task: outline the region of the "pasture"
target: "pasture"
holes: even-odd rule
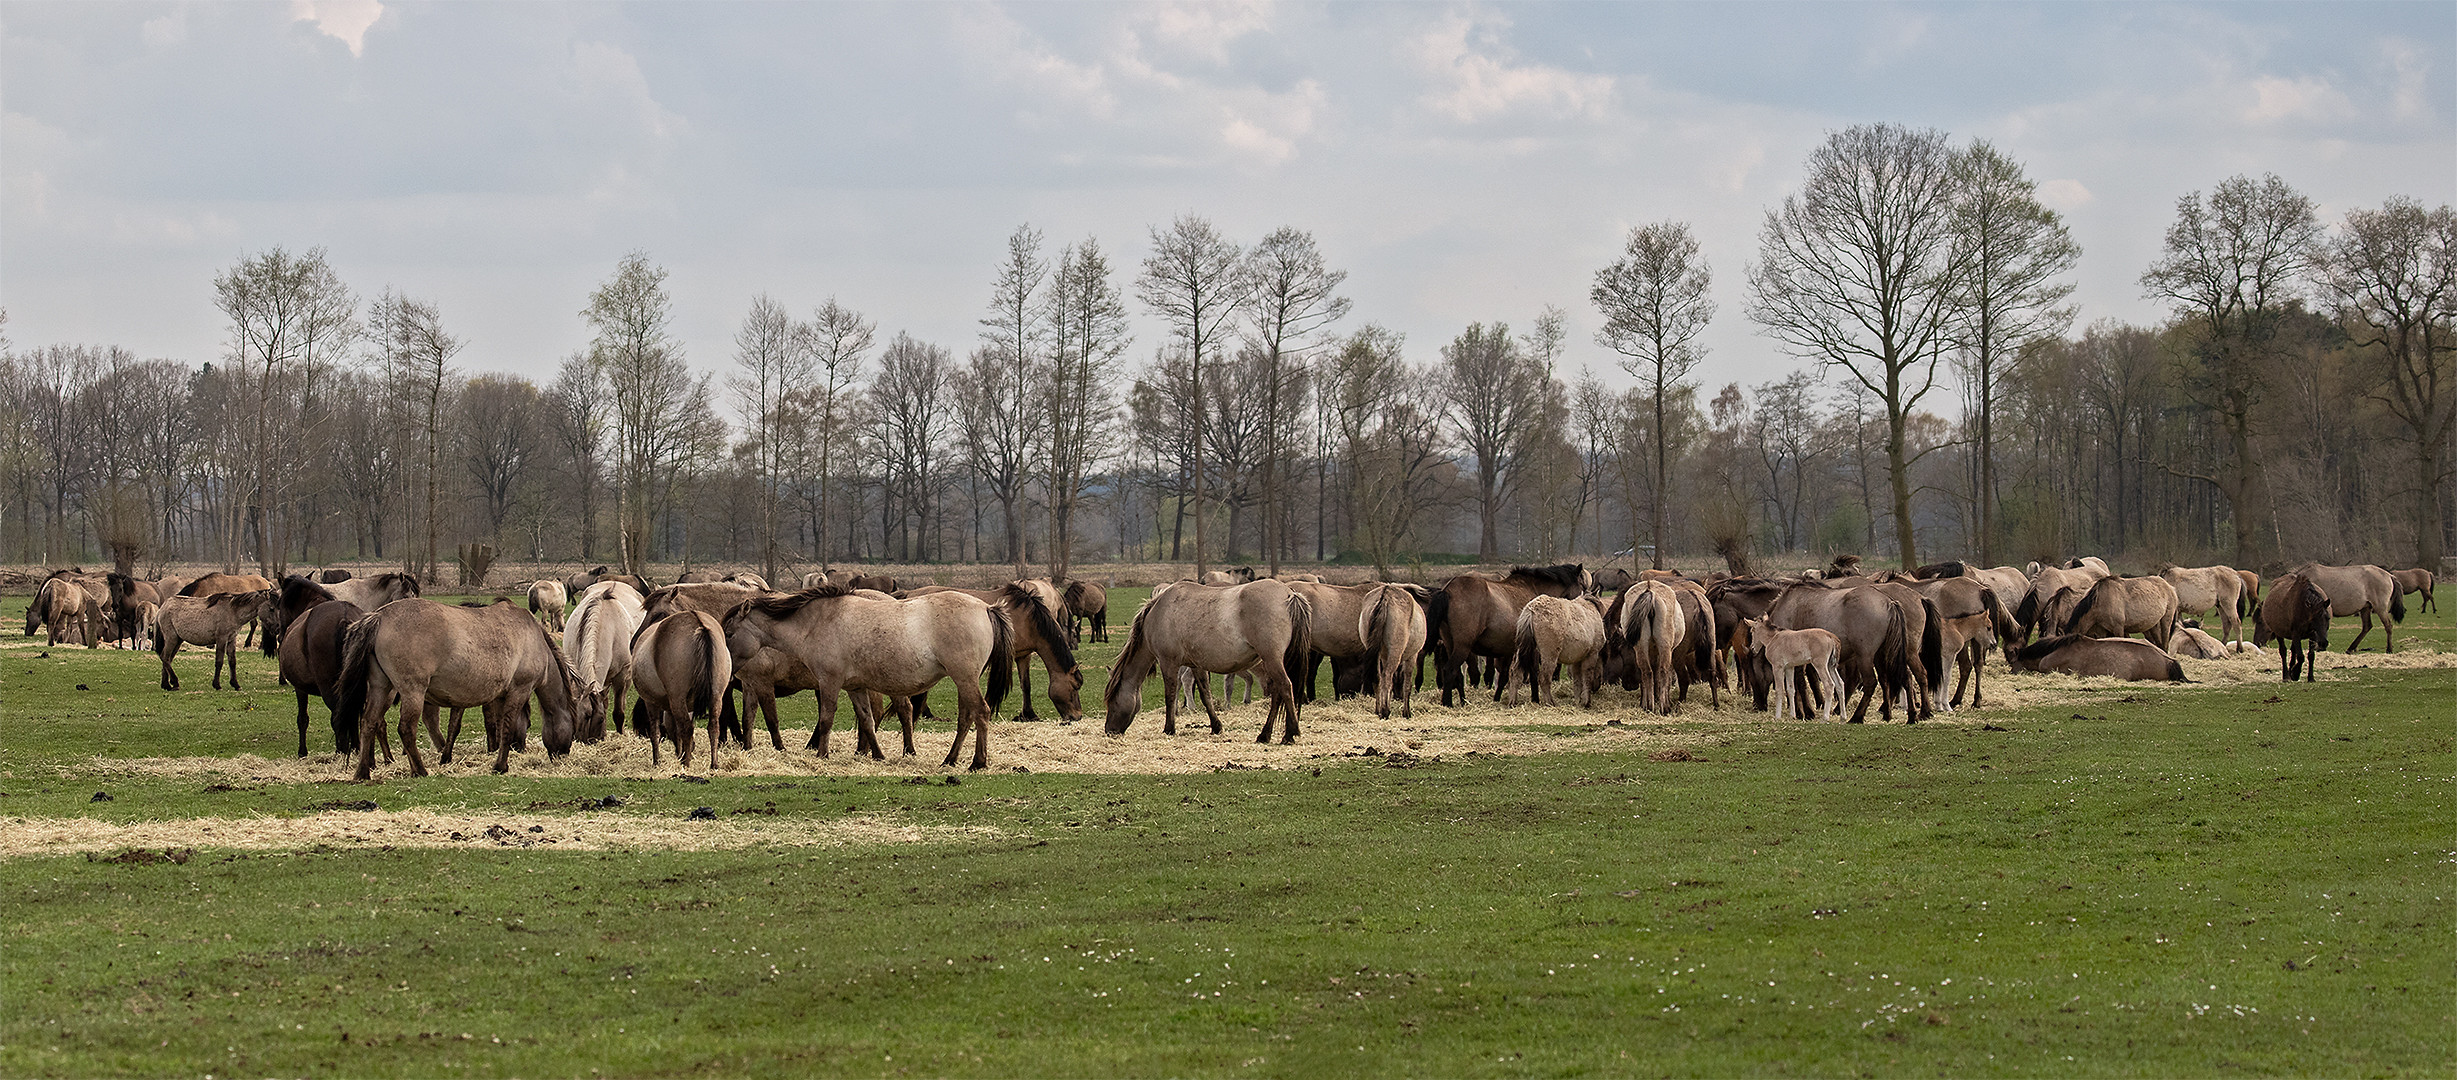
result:
[[[1786,723],[1693,699],[1670,719],[1643,714],[1616,688],[1596,708],[1442,709],[1422,690],[1413,720],[1323,701],[1296,746],[1256,746],[1262,703],[1231,709],[1224,734],[1160,735],[1157,680],[1129,734],[1102,738],[1096,696],[1144,589],[1112,592],[1114,642],[1081,647],[1095,714],[1077,725],[997,723],[987,773],[937,769],[952,723],[925,723],[916,759],[817,761],[801,748],[812,713],[807,693],[781,702],[789,753],[729,751],[713,779],[654,770],[630,736],[549,767],[535,751],[495,777],[466,729],[453,766],[415,781],[393,766],[361,786],[329,751],[297,761],[292,699],[260,653],[241,653],[246,690],[158,690],[152,654],[0,644],[0,881],[6,884],[0,1074],[801,1075],[2447,1074],[2456,1061],[2457,819],[2450,796],[2457,635],[2447,614],[2417,614],[2399,629],[2397,656],[2329,654],[2316,684],[2279,683],[2275,657],[2187,663],[2197,686],[2129,685],[1987,671],[1991,707],[1913,726]],[[310,747],[331,749],[322,703],[312,703]]]

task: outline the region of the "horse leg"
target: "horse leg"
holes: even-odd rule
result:
[[[1299,707],[1294,682],[1283,666],[1278,664],[1268,664],[1261,669],[1261,679],[1266,697],[1269,702],[1263,729],[1258,741],[1267,741],[1272,718],[1271,713],[1277,709],[1285,709],[1285,721],[1282,727],[1282,745],[1294,744],[1299,735]]]
[[[972,717],[971,725],[975,743],[974,754],[967,771],[983,771],[989,767],[987,729],[992,713],[977,684],[971,679],[957,679],[956,684],[960,717],[968,715]],[[951,749],[947,765],[954,764],[955,749],[960,748],[964,731],[960,724],[955,747]]]
[[[298,738],[299,742],[298,755],[301,759],[307,756],[308,700],[307,691],[293,685],[296,699]]]
[[[411,776],[415,777],[429,775],[416,738],[418,718],[423,715],[428,716],[424,686],[404,687],[398,695],[399,718],[398,723],[403,753],[409,763]]]
[[[515,724],[506,703],[498,701],[481,705],[482,723],[489,729],[498,732],[497,744],[497,758],[492,770],[499,775],[508,773],[509,756],[514,742],[509,729]],[[454,728],[457,736],[460,709],[454,709]]]
[[[779,727],[775,697],[772,687],[770,691],[765,697],[762,706],[767,727],[775,750],[781,753],[785,750]],[[745,694],[745,713],[747,722],[748,704],[748,693],[746,689]]]
[[[454,708],[450,720],[450,735],[445,735],[438,726],[440,707],[429,702],[422,711],[430,738],[436,747],[439,755],[438,766],[450,764],[461,724],[462,709]],[[492,744],[495,727],[492,717],[481,713]],[[492,745],[488,745],[488,751],[496,748]]]
[[[876,709],[879,703],[867,698],[857,698],[853,703],[859,731],[858,745],[867,745],[870,754],[874,760],[884,760],[884,753],[878,742]],[[902,708],[911,709],[909,701],[900,703]]]
[[[817,705],[817,719],[805,749],[816,749],[820,758],[825,759],[828,755],[828,744],[837,704],[837,690],[832,687],[814,689]]]
[[[166,691],[175,691],[180,687],[171,661],[178,648],[178,643],[175,638],[163,637],[156,650],[161,662],[161,673],[160,688]]]
[[[1197,685],[1202,703],[1210,722],[1212,734],[1221,734],[1223,730],[1220,715],[1209,690],[1209,675],[1205,673],[1197,673]],[[1223,676],[1223,697],[1227,697],[1229,693],[1227,676]]]
[[[2357,613],[2361,620],[2361,626],[2358,633],[2348,645],[2345,652],[2350,655],[2354,653],[2362,640],[2368,634],[2372,627],[2371,610],[2367,607]]]
[[[1015,662],[1014,666],[1022,703],[1021,710],[1015,719],[1026,722],[1037,722],[1040,718],[1035,710],[1032,691],[1032,654],[1027,654]],[[963,720],[959,715],[959,727]],[[1050,677],[1054,681],[1055,675]]]
[[[212,686],[217,690],[221,688],[221,678],[226,653],[232,657],[234,690],[235,688],[235,646],[231,645],[230,638],[226,637],[215,644]],[[2368,617],[2365,623],[2368,630]]]

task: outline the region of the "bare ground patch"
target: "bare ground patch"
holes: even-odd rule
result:
[[[121,825],[80,818],[9,819],[0,822],[0,858],[107,852],[192,849],[291,850],[314,848],[533,848],[551,850],[725,850],[758,847],[834,847],[986,841],[1007,835],[993,828],[919,825],[879,816],[821,820],[786,818],[690,820],[678,815],[644,816],[611,811],[559,815],[472,811],[334,811],[299,817],[200,818]]]

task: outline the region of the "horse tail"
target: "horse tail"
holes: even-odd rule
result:
[[[2244,582],[2238,575],[2236,581],[2237,592],[2236,605],[2236,613],[2239,619],[2254,615],[2257,599],[2253,594],[2252,588]]]
[[[373,637],[378,621],[374,616],[366,616],[351,624],[345,631],[343,643],[343,663],[337,680],[339,689],[335,710],[337,716],[363,727],[366,720],[363,716],[374,659]],[[156,637],[159,641],[162,633],[157,625]]]
[[[1900,602],[1889,600],[1889,616],[1875,655],[1876,674],[1882,687],[1889,695],[1898,691],[1907,692],[1910,687],[1908,667],[1912,651],[1907,624],[1907,616]]]
[[[1291,623],[1291,635],[1282,657],[1285,673],[1289,676],[1292,687],[1297,677],[1307,670],[1307,657],[1311,647],[1311,622],[1313,614],[1313,603],[1308,597],[1292,591],[1287,602],[1287,610]]]
[[[992,647],[988,667],[987,703],[993,712],[1000,707],[1009,690],[1013,675],[1013,662],[1010,655],[1012,628],[1007,612],[994,607],[988,609],[992,634]]]
[[[1930,681],[1929,691],[1932,695],[1941,690],[1946,669],[1942,643],[1942,628],[1943,618],[1940,610],[1931,598],[1921,597],[1925,624],[1920,645],[1920,659]]]
[[[2391,621],[2396,622],[2401,622],[2405,619],[2407,611],[2403,598],[2404,592],[2392,578],[2390,585],[2391,602],[2388,614]]]
[[[1424,604],[1428,633],[1427,651],[1435,658],[1437,684],[1447,677],[1450,661],[1449,609],[1451,601],[1448,589],[1436,589]]]
[[[686,672],[688,687],[686,699],[689,715],[698,716],[711,711],[714,705],[710,687],[713,677],[713,649],[720,647],[706,621],[694,618],[693,623],[692,648]]]
[[[1531,622],[1523,609],[1517,629],[1517,643],[1513,658],[1513,665],[1528,685],[1531,701],[1536,693],[1535,688],[1538,684],[1540,660],[1538,646]],[[1502,682],[1507,686],[1508,680],[1506,674]]]

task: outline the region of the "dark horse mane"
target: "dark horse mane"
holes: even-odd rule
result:
[[[735,611],[749,609],[776,618],[788,617],[799,611],[815,600],[849,595],[856,590],[847,585],[827,583],[814,586],[787,595],[755,597],[738,606]]]
[[[2079,634],[2064,634],[2044,638],[2021,648],[2017,654],[2022,661],[2027,664],[2033,663],[2078,640],[2083,640]]]
[[[1056,615],[1041,596],[1019,582],[1010,582],[1002,588],[1002,596],[1021,611],[1031,620],[1036,632],[1054,653],[1060,669],[1070,671],[1075,670],[1078,665],[1066,640],[1065,632],[1058,622]]]
[[[298,612],[313,604],[335,599],[334,595],[322,585],[311,580],[306,575],[291,575],[285,577],[279,591],[278,602],[285,610]]]
[[[1578,563],[1562,563],[1543,567],[1520,565],[1514,566],[1504,580],[1522,577],[1541,579],[1563,587],[1582,587],[1585,581],[1584,566]]]

